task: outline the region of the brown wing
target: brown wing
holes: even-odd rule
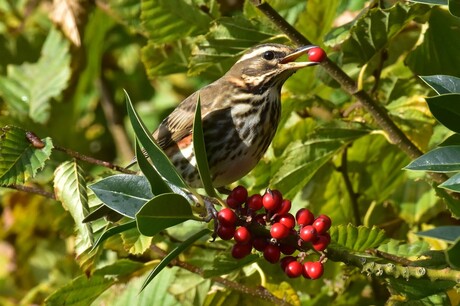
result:
[[[164,150],[169,147],[172,143],[176,143],[192,133],[194,116],[197,99],[199,94],[202,108],[202,118],[208,114],[214,99],[212,95],[215,84],[213,83],[194,93],[185,99],[174,109],[172,113],[165,118],[153,134],[154,139],[155,139],[160,147]]]

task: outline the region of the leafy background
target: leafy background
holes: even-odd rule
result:
[[[88,185],[107,177],[118,180],[102,190],[124,186],[123,177],[113,177],[114,171],[69,157],[67,149],[124,166],[134,156],[134,139],[125,104],[125,89],[148,129],[153,130],[165,115],[186,96],[222,75],[248,47],[265,42],[290,42],[250,1],[172,0],[22,1],[0,1],[0,124],[3,128],[0,149],[1,204],[0,251],[0,303],[5,305],[28,304],[125,305],[135,300],[137,305],[216,304],[236,305],[272,302],[255,299],[222,281],[221,277],[254,291],[254,283],[292,304],[374,304],[410,302],[424,304],[458,304],[460,299],[455,287],[459,278],[441,278],[459,267],[458,219],[460,212],[459,202],[444,190],[459,191],[459,162],[458,114],[460,65],[458,54],[460,21],[457,2],[432,1],[396,2],[272,0],[268,2],[303,35],[326,50],[330,58],[386,109],[392,120],[422,151],[430,153],[413,162],[399,149],[360,104],[333,81],[321,67],[299,71],[284,85],[282,123],[266,156],[250,174],[239,182],[257,193],[269,186],[278,189],[293,200],[294,208],[307,207],[316,214],[325,213],[333,219],[331,258],[326,264],[326,274],[320,281],[290,280],[275,267],[253,256],[239,263],[229,257],[230,244],[220,241],[208,244],[207,223],[187,221],[149,237],[132,222],[110,224],[103,220],[82,224],[83,218],[101,203]],[[355,265],[353,259],[369,258],[368,249],[415,261],[430,271],[430,278],[420,278],[408,267],[409,281],[390,273],[379,274],[385,263],[380,257],[372,266]],[[200,270],[166,268],[139,294],[146,277],[165,255],[176,248],[183,252],[178,259]],[[448,173],[451,178],[436,189],[426,170]],[[38,147],[32,146],[23,135],[28,130],[39,136]],[[27,192],[18,191],[19,186],[28,186]],[[151,196],[146,191],[143,205]],[[185,250],[184,241],[194,246]]]

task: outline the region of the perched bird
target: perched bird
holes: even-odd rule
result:
[[[263,44],[254,47],[247,51],[230,69],[224,76],[192,94],[180,103],[162,122],[152,136],[162,148],[188,184],[193,187],[201,187],[201,181],[197,170],[192,141],[192,133],[194,116],[198,95],[201,101],[202,119],[205,146],[212,180],[215,187],[221,187],[229,184],[241,178],[254,168],[266,151],[274,136],[280,120],[281,107],[280,98],[281,87],[288,78],[299,69],[317,64],[319,62],[305,61],[295,62],[298,58],[317,46],[305,46],[295,49],[286,45],[276,44]]]

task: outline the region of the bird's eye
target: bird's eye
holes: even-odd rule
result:
[[[275,55],[273,51],[266,51],[265,53],[264,51],[263,58],[266,60],[270,60],[274,59]]]

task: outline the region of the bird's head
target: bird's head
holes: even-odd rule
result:
[[[260,90],[274,86],[280,88],[287,79],[296,71],[302,68],[318,64],[318,62],[306,61],[295,61],[301,56],[308,53],[308,50],[318,47],[312,45],[304,46],[296,49],[282,44],[262,44],[254,47],[247,51],[233,66],[229,71],[227,75],[233,78],[238,78],[245,83],[247,88],[251,90]]]

